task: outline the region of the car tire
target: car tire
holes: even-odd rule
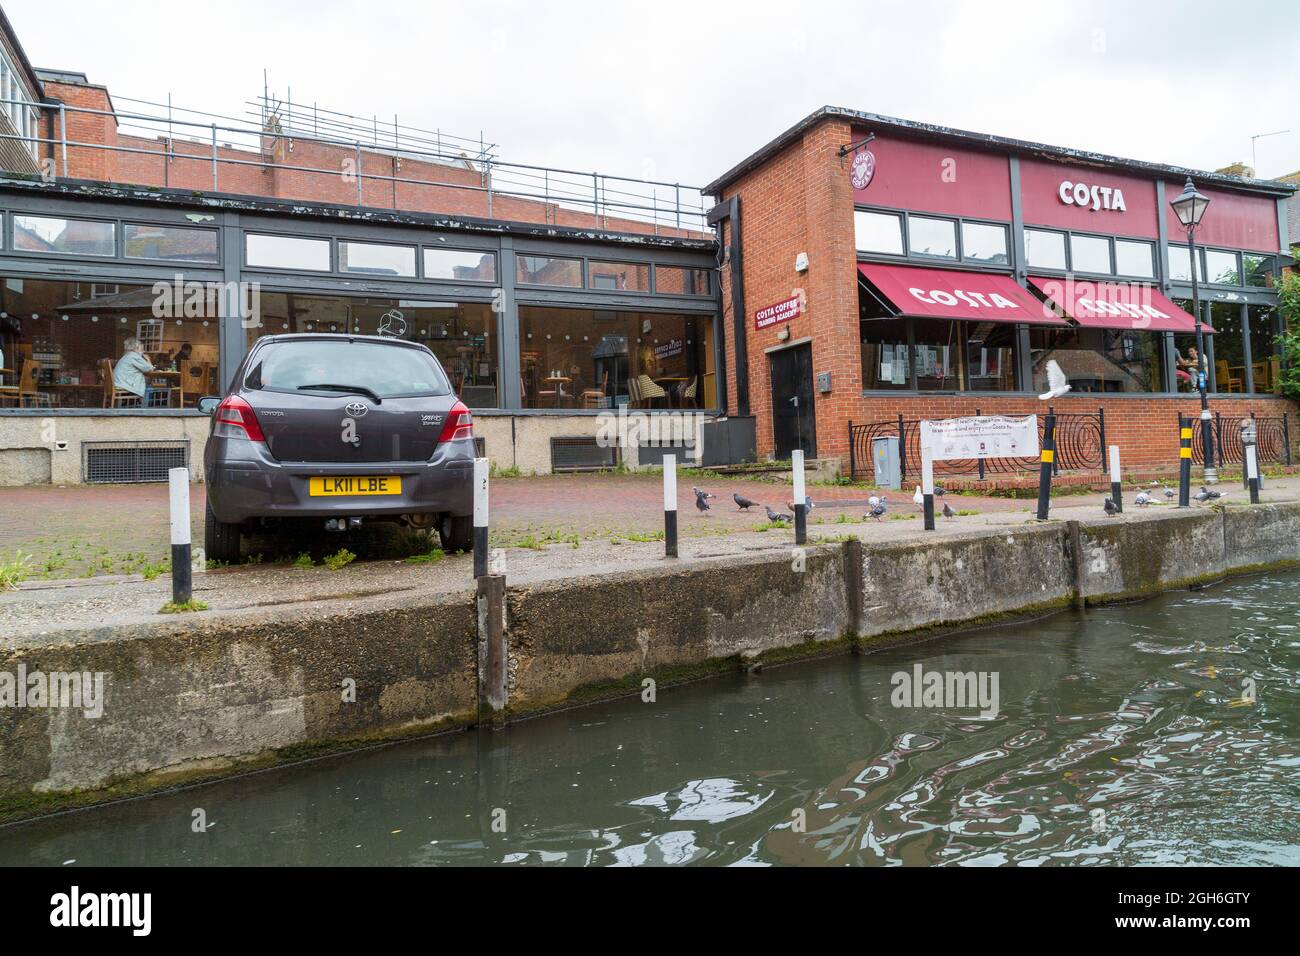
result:
[[[443,550],[448,553],[463,552],[470,552],[473,548],[473,531],[472,516],[460,516],[442,515],[439,524],[439,533]]]
[[[241,560],[241,537],[239,525],[220,521],[216,517],[209,502],[206,506],[205,523],[205,559],[234,564]]]

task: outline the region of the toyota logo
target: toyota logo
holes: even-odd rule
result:
[[[361,402],[354,402],[347,405],[345,409],[348,415],[354,418],[364,417],[369,410],[367,405]]]

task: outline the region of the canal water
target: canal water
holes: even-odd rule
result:
[[[631,699],[527,721],[498,734],[453,734],[0,829],[0,864],[96,865],[293,864],[412,865],[469,864],[540,865],[712,864],[899,865],[1300,864],[1300,574],[1244,579],[1203,592],[1170,594],[1138,605],[1063,614],[1032,624],[995,628],[862,657],[843,656],[660,691],[654,704]],[[896,707],[900,672],[912,683],[916,664],[926,673],[972,673],[998,683],[997,713],[983,715],[975,707]]]

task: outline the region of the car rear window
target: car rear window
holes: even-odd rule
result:
[[[259,350],[245,380],[245,388],[273,391],[296,392],[306,386],[328,384],[365,388],[382,398],[447,395],[451,392],[450,385],[441,367],[431,354],[411,347],[341,339],[337,341],[317,340],[270,343]]]

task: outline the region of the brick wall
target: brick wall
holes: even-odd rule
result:
[[[757,446],[760,457],[774,450],[768,349],[782,344],[778,333],[788,327],[790,342],[811,336],[813,372],[832,371],[832,393],[815,395],[818,457],[849,459],[848,424],[896,419],[947,418],[974,414],[977,407],[986,414],[1043,412],[1046,408],[1032,396],[863,396],[852,191],[846,162],[837,155],[839,147],[855,140],[849,124],[829,117],[774,156],[725,188],[723,199],[740,196],[744,252],[745,319],[751,410],[756,418]],[[1125,465],[1162,466],[1177,458],[1177,414],[1199,415],[1197,397],[1140,399],[1078,394],[1065,397],[1055,403],[1059,412],[1105,410],[1108,443],[1119,444]],[[1234,422],[1254,411],[1259,416],[1291,415],[1296,426],[1294,402],[1261,395],[1257,398],[1212,400],[1212,408]],[[788,297],[800,287],[806,294],[806,312],[788,323],[755,331],[754,312]],[[730,318],[730,270],[722,269],[729,406],[736,411],[735,351]],[[797,253],[808,252],[809,268],[802,276],[794,271]],[[1300,426],[1292,429],[1292,441],[1300,441]],[[730,242],[729,226],[723,241]]]
[[[103,181],[349,205],[358,203],[357,153],[354,147],[314,142],[287,136],[265,135],[260,150],[224,145],[218,132],[217,185],[213,188],[212,149],[200,128],[186,128],[188,138],[172,139],[170,160],[167,140],[120,134],[113,116],[67,112],[67,140],[145,151],[125,152],[69,146],[67,177]],[[553,202],[493,194],[490,209],[482,172],[466,163],[436,162],[361,149],[361,205],[457,216],[488,218],[635,233],[654,233],[654,225],[603,214],[598,223],[593,212],[562,208]],[[73,107],[111,112],[109,93],[104,87],[46,82],[46,94]],[[710,233],[659,226],[657,235],[712,239]],[[49,149],[56,161],[56,174],[63,176],[62,153],[57,144]],[[55,117],[53,139],[59,139],[57,111],[46,111]],[[510,189],[535,189],[511,184]]]

